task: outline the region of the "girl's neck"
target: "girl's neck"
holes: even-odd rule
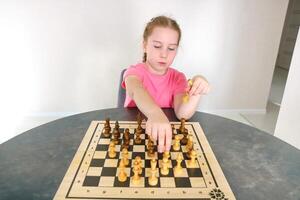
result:
[[[149,62],[148,64],[147,60],[145,63],[144,61],[145,66],[150,73],[156,75],[160,75],[161,76],[166,74],[168,70],[168,68],[163,71],[158,71],[153,68],[150,64]]]

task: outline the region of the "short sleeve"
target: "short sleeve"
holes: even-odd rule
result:
[[[121,84],[122,88],[126,89],[125,81],[126,77],[130,75],[134,75],[138,77],[142,82],[143,78],[143,73],[140,69],[135,66],[132,66],[130,67],[125,71],[123,75],[123,79]]]
[[[187,85],[187,80],[184,74],[180,72],[178,72],[175,77],[174,83],[174,87],[173,94],[174,96],[180,93],[184,93],[186,91]]]

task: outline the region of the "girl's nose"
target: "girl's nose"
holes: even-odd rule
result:
[[[160,55],[162,58],[166,58],[168,54],[167,51],[168,50],[162,49],[160,53]]]

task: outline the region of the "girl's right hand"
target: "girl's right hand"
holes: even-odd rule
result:
[[[170,151],[172,138],[172,131],[170,123],[168,119],[165,114],[161,111],[161,113],[155,113],[148,117],[148,119],[146,123],[146,133],[153,138],[153,140],[157,141],[158,139],[158,152],[161,153],[165,151]]]

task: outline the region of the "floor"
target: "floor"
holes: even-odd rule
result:
[[[234,120],[260,129],[273,135],[274,133],[277,118],[279,111],[284,89],[287,78],[288,71],[281,68],[275,68],[270,94],[269,101],[267,105],[266,114],[242,114],[238,112],[223,112],[219,111],[211,112],[213,114]],[[18,124],[15,131],[16,135],[23,132],[31,129],[35,127],[57,119],[61,117],[28,117]],[[0,141],[0,145],[3,141]],[[10,138],[6,138],[6,140]]]

